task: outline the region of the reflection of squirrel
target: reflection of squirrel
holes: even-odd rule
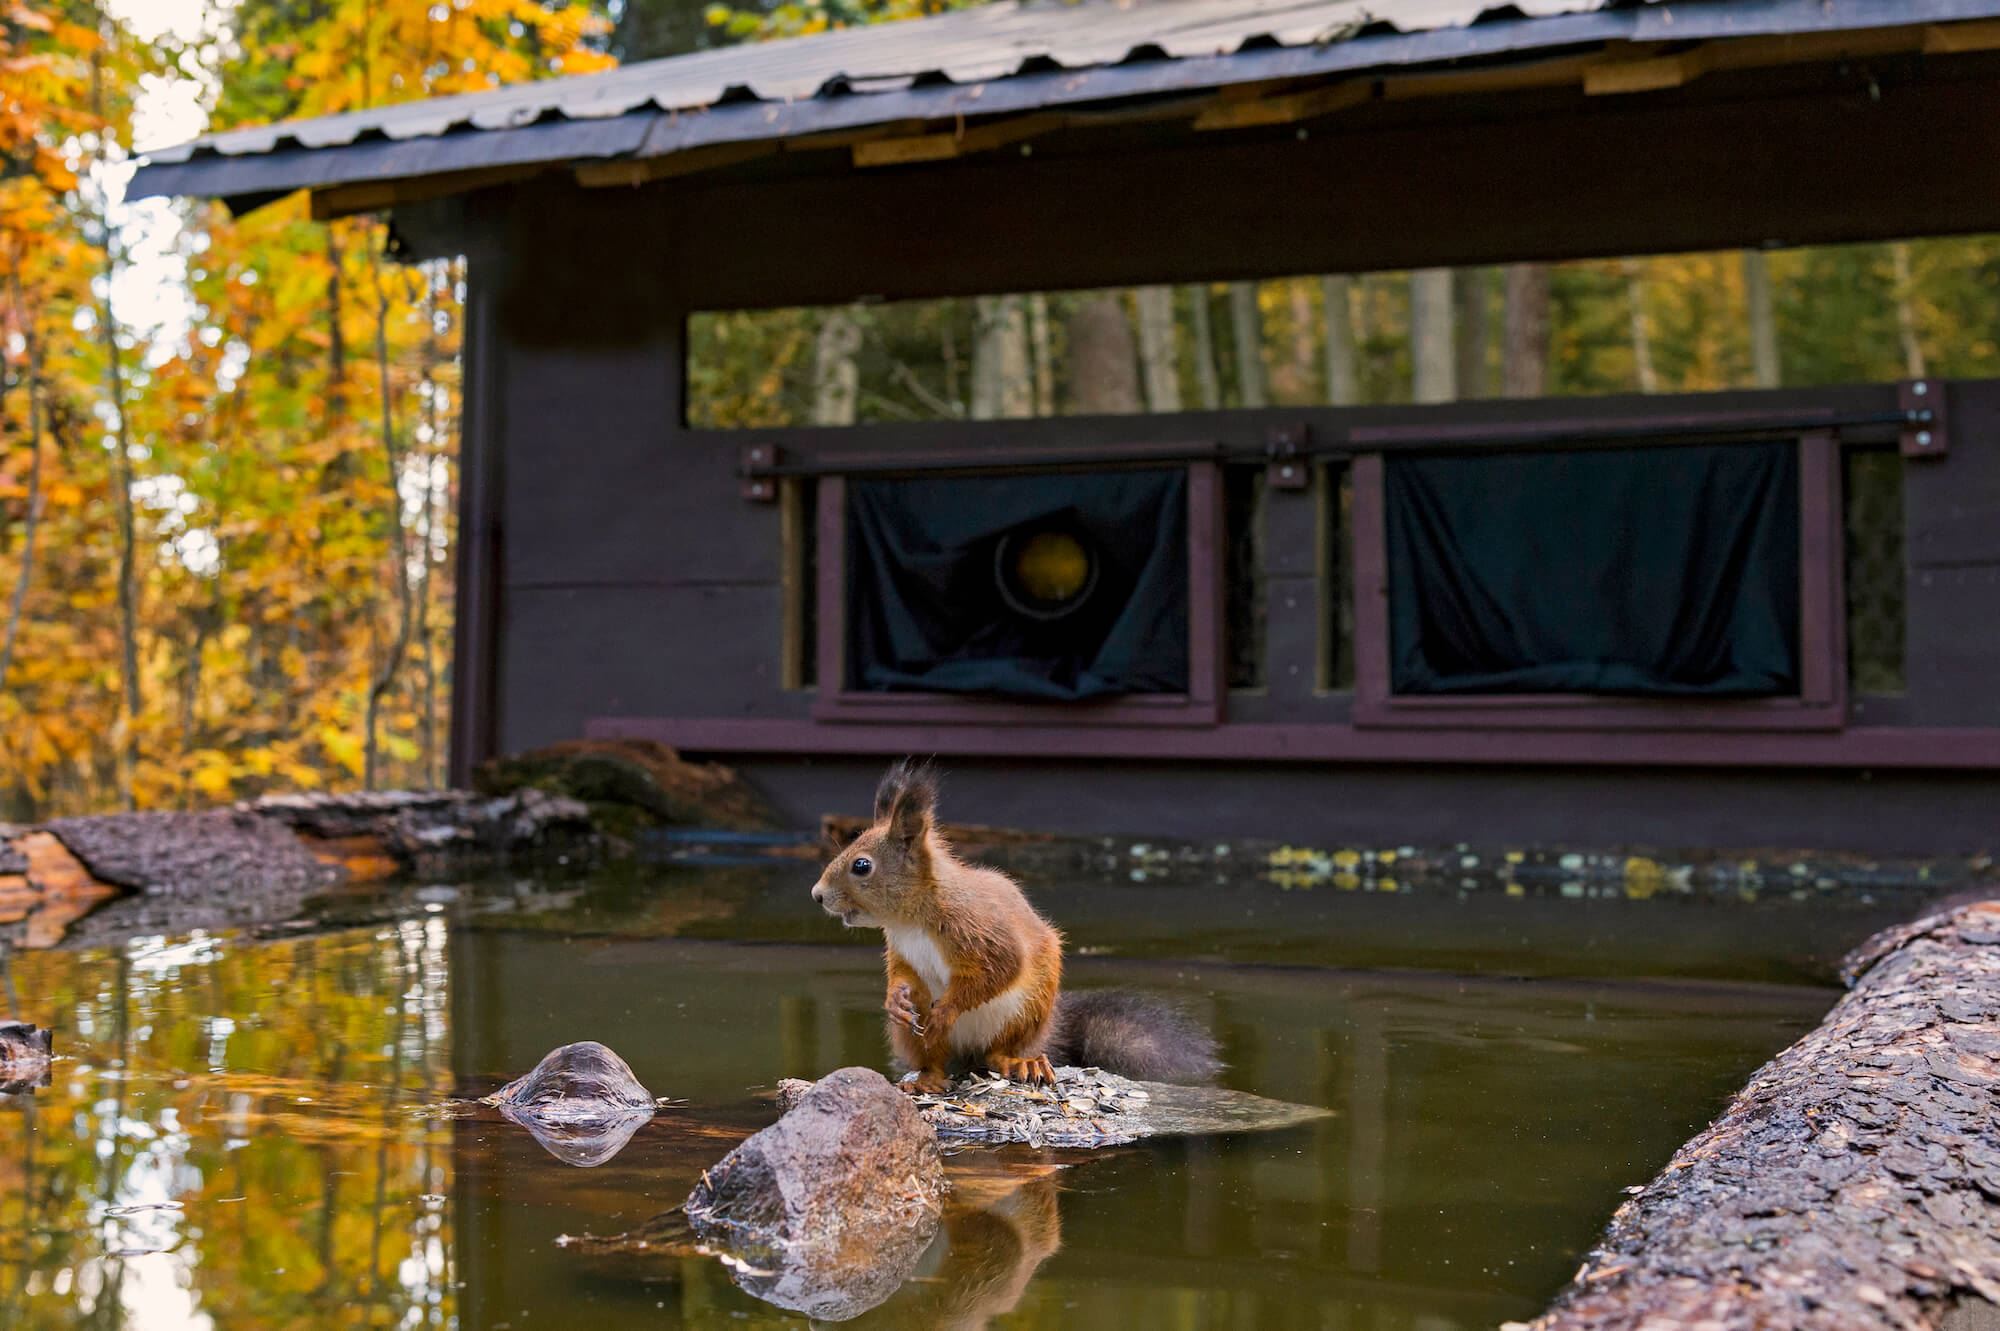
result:
[[[926,1327],[928,1331],[976,1331],[1015,1311],[1036,1271],[1061,1245],[1061,1224],[1056,1187],[1050,1178],[1033,1179],[1002,1199],[982,1206],[948,1205],[944,1216],[947,1251],[932,1280],[918,1287],[901,1324]]]
[[[936,779],[931,769],[904,762],[892,767],[877,790],[873,824],[829,864],[812,892],[815,900],[850,927],[877,927],[885,932],[890,1040],[900,1060],[920,1073],[910,1089],[933,1091],[944,1088],[955,1065],[983,1066],[1014,1080],[1054,1084],[1051,1062],[1083,1064],[1146,1080],[1201,1081],[1219,1070],[1213,1038],[1171,1004],[1120,991],[1060,995],[1062,936],[1034,910],[1008,875],[956,859],[935,826]]]

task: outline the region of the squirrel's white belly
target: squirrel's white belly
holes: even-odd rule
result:
[[[984,1004],[962,1013],[954,1024],[949,1039],[950,1047],[957,1052],[983,1051],[1018,1019],[1029,997],[1026,989],[1019,983]],[[950,972],[940,947],[928,933],[918,928],[898,927],[885,930],[889,942],[925,983],[934,999],[943,994],[949,982]]]
[[[984,1052],[1010,1026],[1018,1019],[1028,996],[1024,988],[1017,985],[984,1004],[961,1014],[951,1030],[949,1042],[952,1049],[961,1052]]]

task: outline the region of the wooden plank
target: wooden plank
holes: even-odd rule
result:
[[[875,167],[939,161],[998,149],[1063,127],[1067,117],[1054,113],[1039,113],[942,132],[889,138],[855,144],[851,150],[853,163],[858,167]]]
[[[753,140],[737,143],[722,144],[654,157],[582,164],[574,169],[575,178],[584,188],[630,187],[732,165],[757,158],[774,155],[784,147],[783,140]]]
[[[1932,25],[1924,29],[1922,48],[1926,54],[1956,54],[2000,49],[2000,20],[1975,20],[1963,22]]]
[[[362,213],[380,211],[400,205],[436,199],[533,177],[546,169],[540,165],[506,165],[418,178],[364,182],[310,191],[310,214],[315,221],[325,221]]]
[[[1804,71],[1781,83],[1751,72],[1705,76],[1700,99],[1605,98],[1580,115],[1580,93],[1520,94],[1519,110],[1540,109],[1532,125],[1489,104],[1487,120],[1383,125],[1375,108],[1357,108],[1341,136],[1202,135],[1192,144],[1166,136],[1100,153],[980,156],[882,175],[713,183],[667,195],[632,194],[635,216],[569,217],[567,231],[603,226],[607,235],[652,227],[676,235],[675,282],[698,308],[741,308],[1118,285],[1732,248],[1781,236],[1791,243],[1819,244],[2000,228],[2000,125],[1988,112],[2000,88],[1984,56],[1979,77],[1963,77],[1928,62],[1919,76],[1903,65],[1873,70],[1879,99],[1850,73]],[[881,228],[882,216],[924,216],[924,228]],[[1841,143],[1842,171],[1824,169],[1828,139]],[[1480,199],[1480,226],[1463,225],[1463,199]],[[1300,188],[1310,180],[1341,180],[1341,190]]]
[[[1374,80],[1356,79],[1308,91],[1270,96],[1254,100],[1231,100],[1218,103],[1196,116],[1192,127],[1198,131],[1228,130],[1260,126],[1291,124],[1332,114],[1366,102],[1375,95]]]
[[[1584,92],[1593,96],[1637,93],[1676,88],[1708,71],[1711,67],[1711,47],[1704,46],[1689,52],[1643,59],[1605,61],[1586,70],[1583,79]]]
[[[457,468],[458,499],[448,774],[452,784],[469,787],[475,767],[495,753],[494,719],[499,686],[495,673],[500,634],[499,572],[502,560],[499,527],[506,491],[501,415],[496,409],[506,370],[497,310],[500,295],[490,261],[475,257],[468,261],[463,363],[464,389]]]
[[[940,724],[826,725],[809,720],[719,715],[608,714],[591,717],[581,728],[590,738],[658,740],[688,752],[892,756],[911,753],[1019,758],[1232,760],[1281,763],[1423,764],[1570,766],[1599,768],[1668,767],[1846,769],[1889,768],[2000,773],[2000,726],[1853,727],[1839,732],[1702,732],[1668,727],[1620,734],[1611,745],[1598,733],[1542,730],[1432,731],[1379,730],[1331,723],[1233,724],[1204,728],[1083,727],[1054,725],[992,726]]]

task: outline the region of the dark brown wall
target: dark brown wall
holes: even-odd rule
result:
[[[1942,161],[2000,163],[1994,118],[1971,110],[1991,85],[1890,83],[1881,102],[1841,101],[1814,120],[1783,96],[1738,96],[1674,118],[1670,101],[1634,99],[1549,125],[1533,153],[1513,156],[1491,126],[1383,127],[1380,137],[1279,139],[1082,165],[1057,155],[1028,174],[977,163],[935,174],[611,192],[535,189],[488,199],[504,206],[475,273],[491,323],[472,362],[477,419],[466,448],[494,485],[491,661],[465,660],[461,678],[490,689],[491,746],[509,751],[579,735],[596,716],[803,719],[810,696],[780,689],[779,510],[739,499],[734,471],[739,435],[683,429],[681,339],[686,309],[715,301],[754,305],[882,291],[904,295],[1567,253],[1604,253],[1770,236],[1791,240],[2000,225],[2000,191],[1939,169]],[[1480,841],[1830,846],[1912,852],[1978,849],[2000,838],[1992,820],[2000,774],[1679,771],[1129,764],[1113,769],[965,759],[952,762],[965,819],[1067,829],[1269,835],[1370,843]],[[1954,385],[1951,456],[1906,467],[1910,557],[1908,697],[1865,704],[1868,725],[2000,726],[2000,383]],[[1277,493],[1267,511],[1268,689],[1230,700],[1241,720],[1341,720],[1346,700],[1317,694],[1315,499]],[[1408,408],[1033,422],[985,429],[1015,442],[1260,441],[1272,422],[1309,420],[1322,441],[1352,426],[1419,417]],[[745,760],[798,819],[859,806],[877,759]],[[1429,408],[1436,420],[1661,411],[1672,404],[1636,399]],[[1816,402],[1871,409],[1894,401],[1879,389],[1701,398],[1702,405]],[[979,427],[945,424],[871,430],[870,445],[969,440]],[[811,449],[837,436],[795,431],[787,445]],[[1951,126],[1943,138],[1908,139],[1917,125]]]

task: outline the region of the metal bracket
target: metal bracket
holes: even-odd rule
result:
[[[772,470],[779,465],[781,451],[775,444],[755,443],[739,447],[738,474],[741,479],[739,491],[740,497],[748,501],[764,503],[773,502],[777,497],[777,482]]]
[[[1898,407],[1905,417],[1900,432],[1900,453],[1904,458],[1919,459],[1943,458],[1948,452],[1950,439],[1945,387],[1941,380],[1928,378],[1902,381],[1898,385]]]
[[[1267,460],[1265,478],[1268,489],[1297,491],[1311,488],[1311,462],[1307,455],[1310,439],[1309,427],[1303,423],[1271,428],[1266,437],[1265,455]]]

